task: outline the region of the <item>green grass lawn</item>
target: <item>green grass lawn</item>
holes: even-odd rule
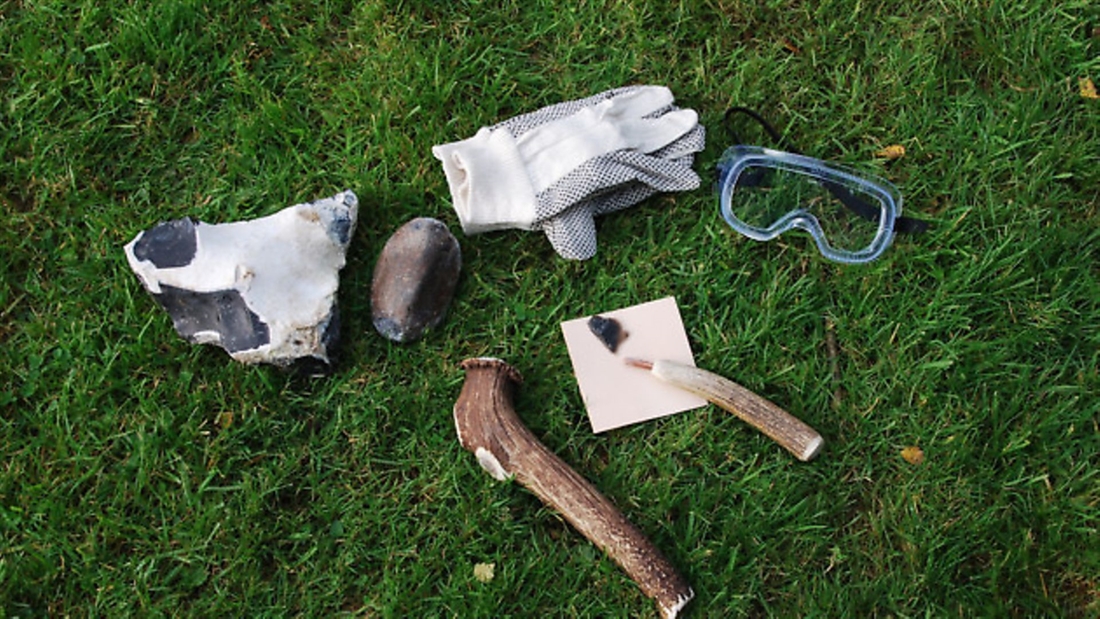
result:
[[[1097,617],[1100,604],[1100,101],[1082,95],[1080,79],[1100,81],[1100,11],[1095,2],[709,0],[613,2],[157,2],[0,2],[0,616],[655,617],[654,606],[615,564],[518,484],[497,484],[458,444],[451,417],[466,356],[501,356],[525,374],[516,409],[538,437],[609,497],[656,543],[696,589],[686,617]],[[705,183],[698,191],[657,198],[600,220],[598,256],[582,263],[559,260],[542,234],[513,231],[462,236],[432,145],[469,137],[480,127],[547,105],[638,82],[667,85],[708,127],[708,148],[695,161]],[[360,221],[339,288],[346,343],[337,373],[315,381],[236,363],[219,349],[186,344],[128,267],[121,246],[157,222],[187,216],[213,223],[257,217],[345,189],[360,195]],[[731,140],[720,121],[732,104],[757,108],[808,155],[875,167],[901,189],[907,213],[935,223],[924,235],[903,237],[870,266],[843,266],[823,260],[804,234],[762,244],[740,237],[723,223],[711,185],[712,166]],[[598,435],[591,433],[558,325],[560,321],[675,295],[699,365],[733,378],[800,416],[826,437],[819,459],[803,464],[729,414],[711,407]],[[370,270],[389,234],[415,215],[440,217],[459,237],[466,264],[448,320],[418,343],[395,345],[376,334],[370,322]],[[906,147],[905,157],[888,163],[874,154],[892,143]],[[473,577],[476,563],[496,564],[490,583]],[[900,453],[912,445],[924,451],[924,463],[910,464]]]

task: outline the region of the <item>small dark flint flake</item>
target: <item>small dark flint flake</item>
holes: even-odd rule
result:
[[[628,334],[616,319],[597,315],[590,318],[587,324],[591,332],[613,353],[617,352],[619,345],[627,338]]]

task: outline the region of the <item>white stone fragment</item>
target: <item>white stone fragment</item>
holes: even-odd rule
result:
[[[139,234],[124,248],[130,265],[145,287],[169,313],[179,334],[192,342],[217,344],[227,350],[233,358],[246,363],[271,363],[284,366],[305,358],[331,363],[330,354],[338,333],[336,298],[340,270],[345,264],[345,255],[356,225],[358,202],[354,192],[346,191],[329,198],[289,207],[269,216],[252,220],[220,224],[194,223],[187,219],[164,223]]]

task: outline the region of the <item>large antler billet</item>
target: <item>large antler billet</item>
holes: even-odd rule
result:
[[[513,408],[513,390],[522,380],[517,370],[499,359],[477,358],[465,360],[462,364],[466,378],[454,408],[456,428],[462,446],[475,454],[480,465],[495,478],[502,481],[513,477],[542,501],[562,514],[568,522],[611,557],[640,587],[647,596],[655,600],[663,617],[673,619],[694,595],[687,583],[653,544],[598,490],[540,442],[521,422]]]

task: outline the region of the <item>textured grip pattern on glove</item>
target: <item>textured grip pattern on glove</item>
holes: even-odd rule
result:
[[[704,149],[705,129],[700,125],[668,147],[650,155],[629,151],[620,151],[589,161],[538,197],[536,228],[543,230],[557,253],[565,259],[584,260],[595,255],[597,247],[594,217],[630,207],[658,193],[693,190],[699,187],[700,179],[692,168],[693,153]],[[554,212],[554,204],[571,204],[564,211]],[[665,154],[680,155],[674,159],[662,158]]]
[[[692,169],[693,155],[703,149],[705,132],[694,111],[677,108],[667,87],[631,86],[610,90],[582,99],[555,104],[481,129],[474,138],[435,147],[432,152],[443,162],[463,229],[469,234],[504,228],[542,229],[559,255],[571,259],[587,259],[597,251],[593,217],[626,208],[659,192],[692,190],[699,186],[699,178]]]

